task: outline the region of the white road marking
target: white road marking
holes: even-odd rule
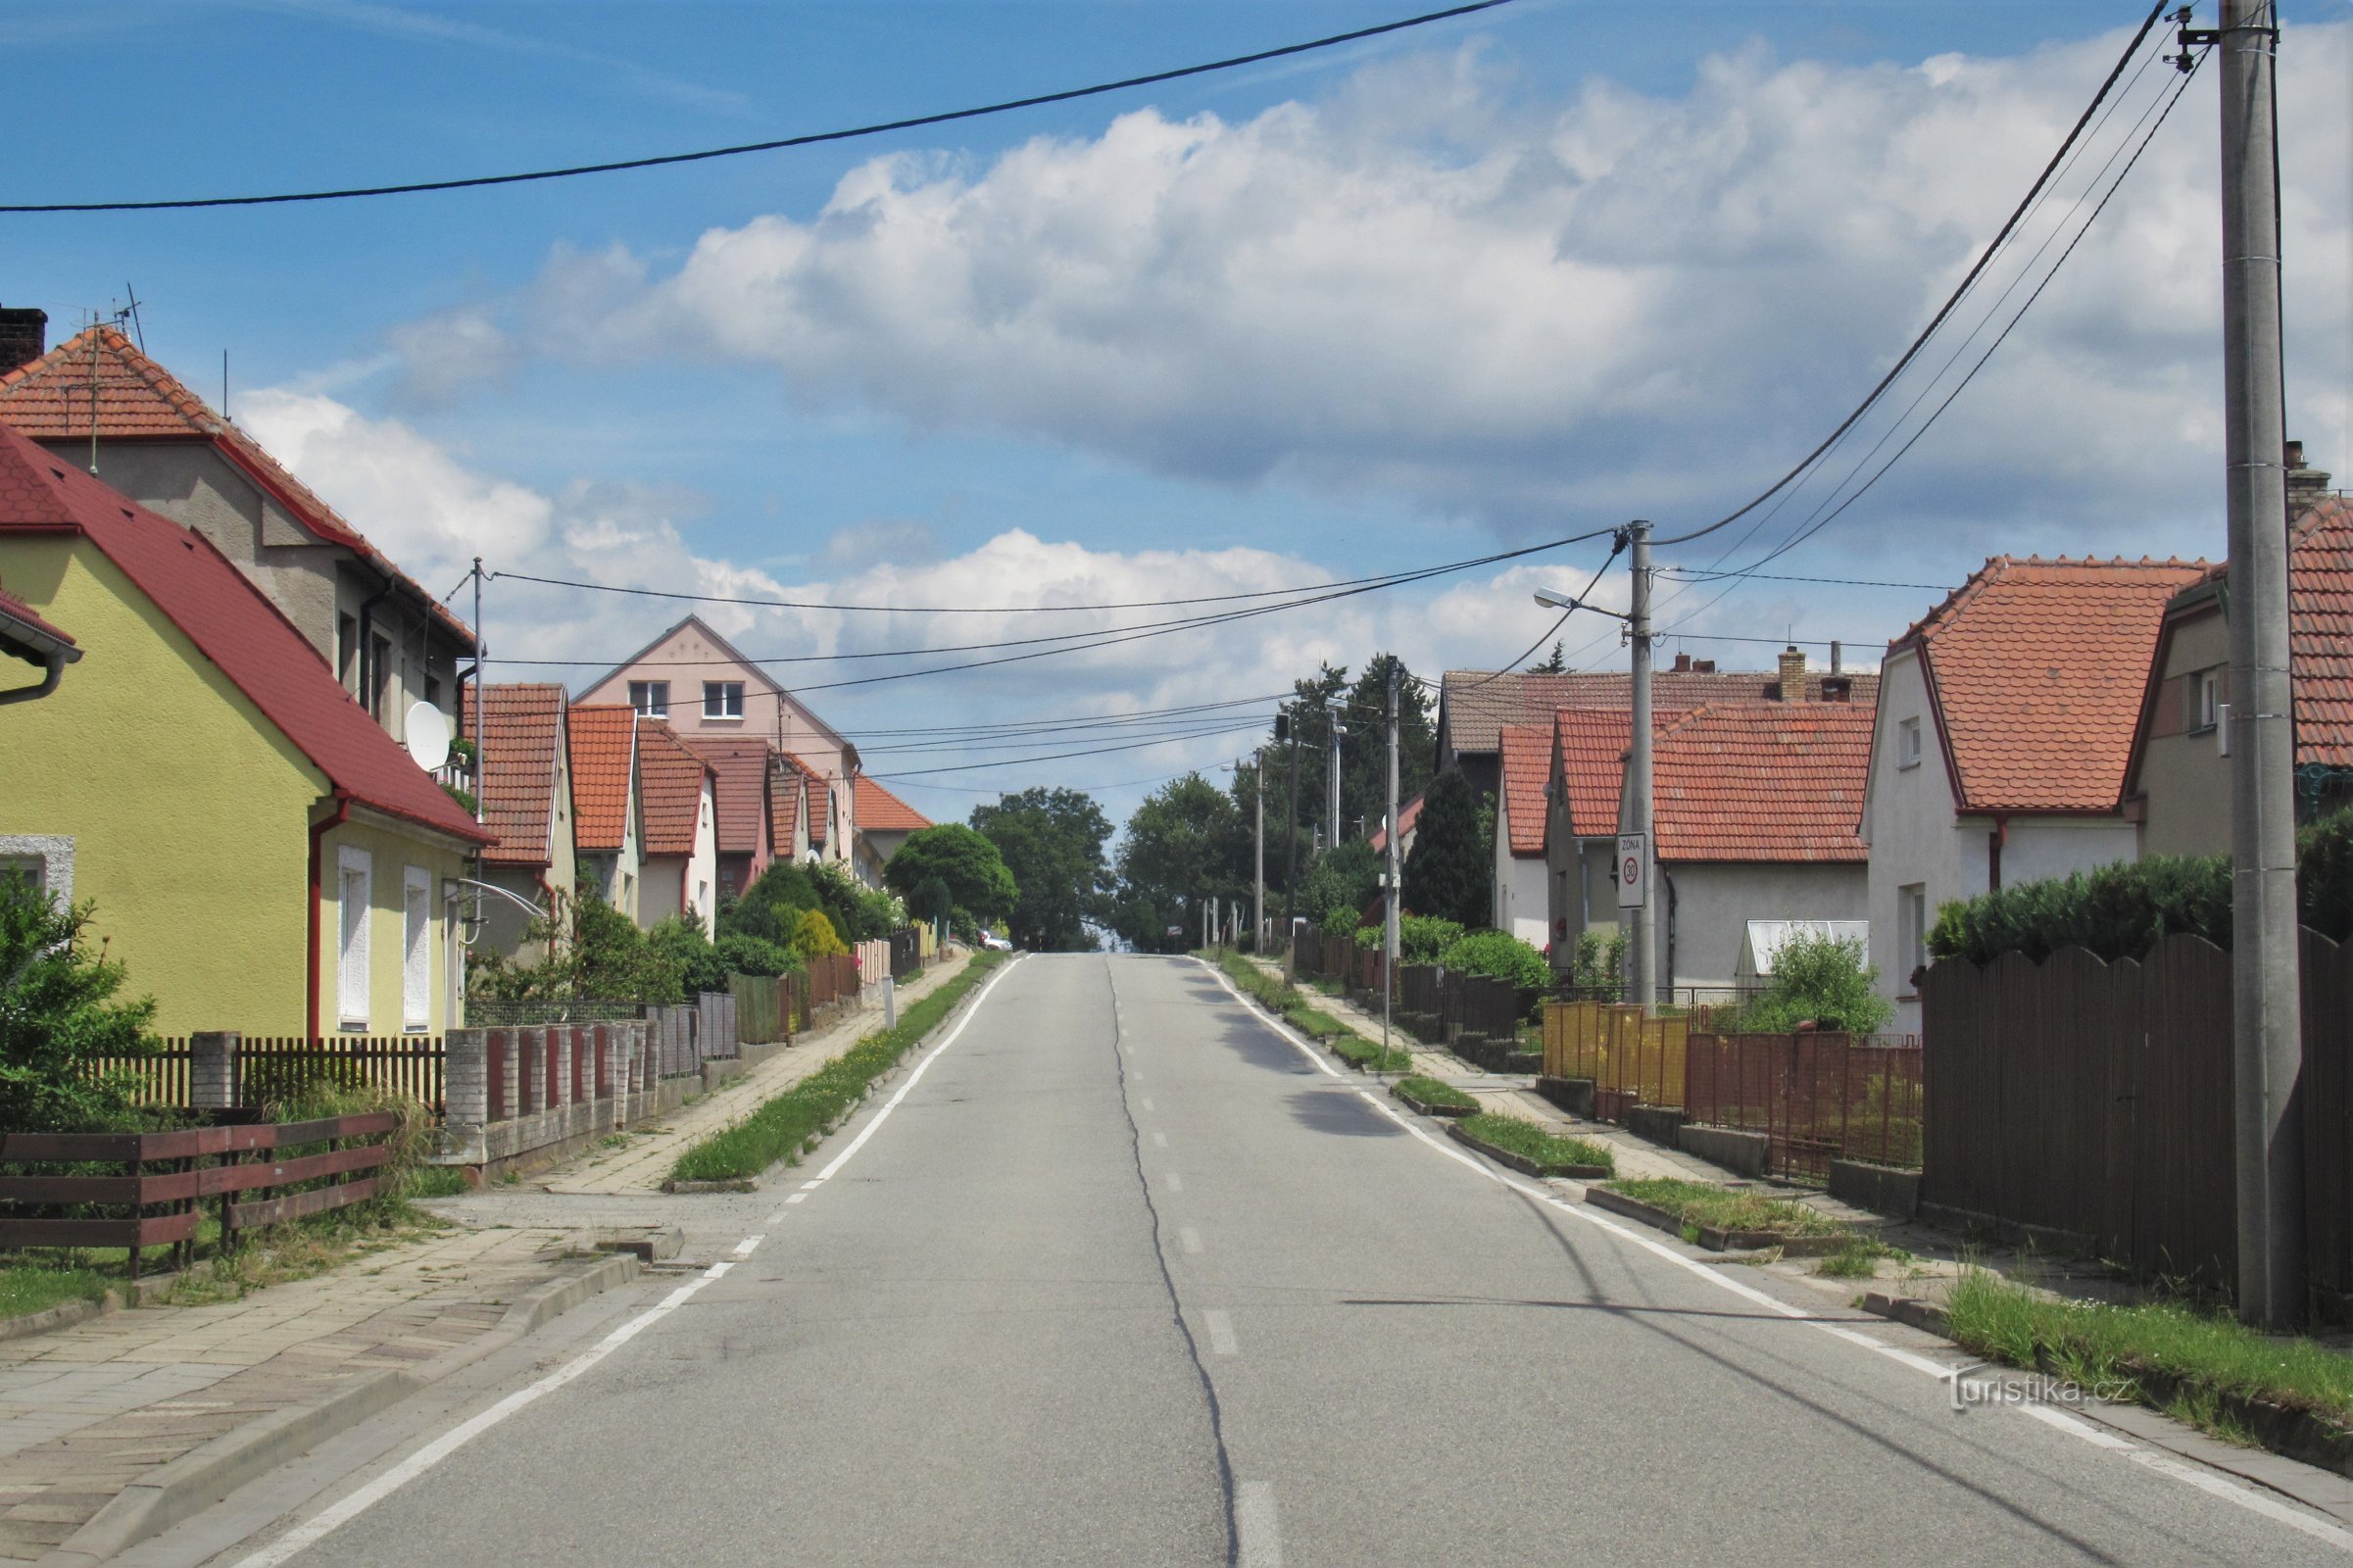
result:
[[[1154,1110],[1154,1103],[1152,1100],[1148,1097],[1140,1101],[1140,1105],[1143,1110],[1151,1112]]]
[[[235,1568],[275,1568],[435,1466],[476,1437],[540,1398],[585,1374],[615,1350],[736,1266],[734,1260],[720,1260],[555,1372],[507,1396],[434,1440],[368,1483],[238,1563]],[[851,1145],[803,1189],[785,1200],[788,1204],[801,1202],[812,1189],[846,1163],[898,1105],[937,1055],[955,1043],[996,986],[1012,967],[1010,963],[984,987],[955,1031],[928,1054],[902,1088]],[[736,1258],[748,1256],[765,1236],[763,1232],[746,1238],[734,1248]],[[783,1217],[781,1208],[769,1223]]]
[[[899,1106],[940,1055],[956,1044],[995,988],[1017,965],[1018,959],[1003,968],[982,990],[952,1032],[925,1056],[892,1098],[848,1146],[817,1174],[817,1181],[828,1179],[858,1152]]]
[[[1200,1254],[1203,1250],[1201,1238],[1194,1227],[1181,1227],[1179,1231],[1180,1246],[1183,1251],[1190,1254]]]
[[[784,1218],[788,1217],[789,1210],[781,1207],[771,1213],[764,1219],[763,1223],[773,1226],[781,1223]]]
[[[1165,1184],[1171,1192],[1181,1192],[1183,1188],[1183,1181],[1180,1175],[1172,1170],[1163,1174]]]
[[[1232,1322],[1228,1313],[1220,1309],[1209,1309],[1203,1312],[1203,1320],[1213,1352],[1219,1355],[1236,1355],[1239,1348]]]
[[[475,1438],[545,1396],[579,1378],[638,1334],[671,1312],[735,1265],[725,1260],[713,1263],[695,1279],[679,1287],[653,1307],[615,1329],[594,1347],[549,1375],[511,1395],[436,1439],[376,1478],[240,1562],[237,1568],[272,1568],[304,1550],[437,1464]]]
[[[1248,1482],[1236,1489],[1235,1520],[1241,1568],[1281,1568],[1283,1560],[1272,1484],[1265,1482]]]
[[[1168,1146],[1168,1141],[1164,1133],[1154,1131],[1152,1136],[1154,1147],[1165,1150]]]
[[[1929,1357],[1887,1344],[1844,1324],[1813,1319],[1806,1309],[1781,1300],[1584,1205],[1502,1173],[1461,1150],[1440,1142],[1378,1097],[1355,1087],[1358,1097],[1427,1147],[1486,1178],[1538,1200],[1577,1220],[1609,1233],[1717,1287],[1792,1320],[1941,1381],[1950,1381],[1954,1370]],[[2190,1485],[2252,1512],[2278,1520],[2347,1552],[2353,1552],[2353,1532],[2279,1502],[2260,1493],[2142,1447],[2109,1432],[2046,1406],[2027,1403],[2008,1406],[2058,1430]],[[1242,1007],[1330,1077],[1343,1077],[1311,1044],[1249,1002],[1221,971],[1202,963]]]
[[[801,1190],[806,1192],[816,1189],[821,1184],[822,1176],[803,1183]]]

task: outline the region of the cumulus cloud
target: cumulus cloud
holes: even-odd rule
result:
[[[1470,54],[1372,66],[1326,103],[1285,103],[1245,122],[1131,112],[1087,140],[1036,139],[978,169],[953,158],[893,154],[856,168],[812,218],[772,215],[707,232],[666,275],[624,251],[561,251],[502,318],[518,351],[589,360],[689,353],[772,365],[801,399],[870,405],[921,428],[990,429],[1107,454],[1155,471],[1237,485],[1277,479],[1348,494],[1391,494],[1515,531],[1569,512],[1676,517],[1781,469],[1867,388],[1956,280],[2071,122],[2122,40],[2118,33],[2003,60],[1942,56],[1912,68],[1776,61],[1758,48],[1705,61],[1682,97],[1648,97],[1597,78],[1566,105],[1522,104]],[[1908,506],[1962,517],[2061,512],[2096,523],[2217,487],[2220,332],[2212,81],[2203,77],[2029,322],[1906,467]],[[2316,449],[2353,437],[2341,369],[2353,357],[2353,217],[2342,202],[2353,117],[2341,88],[2353,24],[2301,27],[2282,71],[2286,202],[2293,417]],[[2036,245],[2090,175],[2086,166],[2027,235]],[[2139,79],[2132,110],[2160,85],[2161,70]],[[2129,115],[2110,128],[2099,157],[2128,134]]]

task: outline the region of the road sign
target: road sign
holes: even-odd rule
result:
[[[1617,835],[1616,877],[1618,892],[1617,904],[1620,908],[1642,907],[1646,901],[1646,878],[1644,874],[1647,855],[1647,835],[1639,833]]]

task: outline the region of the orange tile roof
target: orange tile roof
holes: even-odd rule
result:
[[[779,859],[790,859],[795,853],[802,808],[807,787],[804,776],[780,755],[775,755],[769,788],[770,831],[774,857]]]
[[[855,815],[862,831],[882,832],[916,831],[934,824],[867,775],[859,774],[854,780]]]
[[[480,735],[480,795],[485,826],[499,835],[499,843],[483,853],[486,863],[540,867],[551,864],[552,818],[558,752],[564,730],[565,696],[562,685],[520,683],[490,686],[477,733],[472,686],[465,688],[462,733],[469,739]]]
[[[1546,774],[1548,770],[1552,738],[1549,730],[1531,725],[1505,724],[1499,727],[1502,789],[1509,833],[1509,852],[1516,858],[1542,857],[1544,852],[1544,814]]]
[[[801,772],[808,782],[809,838],[812,846],[823,844],[827,838],[832,816],[832,795],[825,775],[795,754],[783,754],[787,761]]]
[[[1653,749],[1653,808],[1658,858],[1665,862],[1863,861],[1868,855],[1858,831],[1875,717],[1875,710],[1846,702],[1753,701],[1706,705],[1660,728]]]
[[[2324,498],[2304,513],[2291,531],[2290,587],[2291,672],[2298,764],[2353,768],[2353,502],[2340,495]]]
[[[635,769],[634,735],[637,719],[634,710],[622,705],[571,706],[567,711],[567,734],[576,848],[587,853],[616,853],[625,844]]]
[[[1625,760],[1632,739],[1631,713],[1624,709],[1560,709],[1555,715],[1555,770],[1568,812],[1570,832],[1578,838],[1611,837],[1618,831]],[[1680,716],[1654,714],[1654,725]]]
[[[639,780],[645,856],[692,856],[697,845],[703,788],[711,771],[704,759],[688,748],[663,720],[646,719],[637,728]]]
[[[1631,675],[1629,671],[1593,670],[1551,673],[1450,670],[1443,677],[1441,707],[1447,742],[1457,756],[1495,753],[1500,725],[1510,723],[1551,728],[1554,713],[1562,708],[1631,710]],[[1777,671],[1685,671],[1653,667],[1653,706],[1659,710],[1686,711],[1707,702],[1764,699],[1779,682]],[[1876,704],[1879,677],[1875,671],[1841,671],[1835,678],[1848,680],[1853,704],[1868,708]],[[1807,678],[1807,697],[1818,700],[1828,669],[1810,669]]]
[[[770,793],[772,746],[760,737],[682,735],[678,738],[709,764],[714,776],[716,847],[720,854],[760,856],[763,843],[772,843],[773,809]],[[789,854],[790,836],[783,840],[784,853]]]
[[[115,325],[91,326],[40,358],[0,376],[0,421],[38,441],[89,438],[93,423],[93,386],[97,434],[103,439],[200,439],[208,441],[318,537],[352,550],[374,568],[398,580],[437,620],[471,647],[472,635],[462,620],[396,566],[360,532],[239,427],[210,408],[196,393],[141,351]]]
[[[1889,653],[1919,649],[1965,810],[2099,811],[2117,808],[2166,601],[2208,570],[2206,562],[1996,558],[1889,646]]]
[[[1424,795],[1416,795],[1398,808],[1397,815],[1401,840],[1409,840],[1414,837],[1425,799]],[[1365,842],[1377,853],[1385,853],[1387,846],[1387,830],[1385,821],[1375,825]]]

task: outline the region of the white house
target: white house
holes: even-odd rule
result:
[[[1547,775],[1554,741],[1550,726],[1505,724],[1500,731],[1502,790],[1497,798],[1494,849],[1491,924],[1542,950],[1551,941],[1547,867],[1545,862]]]
[[[1897,1004],[1899,1030],[1920,1027],[1913,978],[1927,961],[1926,939],[1939,906],[2014,882],[2050,877],[2136,857],[2136,828],[2120,808],[2124,780],[2161,619],[2168,599],[2207,570],[2204,562],[1993,558],[1933,612],[1890,644],[1883,668],[1861,829],[1869,854],[1868,921],[1882,987]]]

